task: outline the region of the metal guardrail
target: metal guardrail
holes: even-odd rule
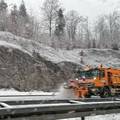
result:
[[[34,101],[22,101],[16,102],[11,101],[1,102],[0,105],[1,106],[0,111],[0,119],[13,118],[26,117],[30,117],[35,115],[40,117],[39,118],[39,119],[44,120],[54,120],[58,119],[71,118],[80,117],[84,120],[86,116],[101,115],[115,113],[120,113],[120,101],[118,100],[113,100],[115,101],[109,100],[110,101],[104,100],[96,102],[90,101],[90,99],[88,100],[84,99],[86,100],[58,100]]]

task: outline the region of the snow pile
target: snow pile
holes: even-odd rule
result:
[[[28,95],[34,96],[32,95],[45,96],[50,96],[55,94],[53,92],[49,92],[37,91],[24,92],[20,92],[14,89],[0,89],[0,96],[23,96],[27,95],[30,96]]]

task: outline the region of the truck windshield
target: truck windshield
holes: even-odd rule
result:
[[[100,73],[100,71],[96,69],[97,70],[92,70],[84,71],[80,71],[79,75],[80,75],[81,78],[91,78],[98,77]]]

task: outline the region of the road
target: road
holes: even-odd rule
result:
[[[75,113],[75,111],[73,113],[73,108],[76,109],[78,106],[78,109],[84,109],[86,107],[90,108],[88,109],[85,110],[89,110],[91,108],[93,111],[91,114],[94,112],[95,112],[96,115],[96,109],[94,108],[92,109],[93,105],[95,105],[95,107],[99,107],[103,104],[105,104],[101,107],[105,107],[106,104],[111,106],[112,104],[113,104],[118,107],[119,103],[120,103],[120,99],[118,98],[108,98],[100,99],[99,97],[95,97],[86,99],[76,99],[66,98],[66,99],[61,97],[57,95],[48,95],[44,96],[40,95],[19,95],[15,96],[8,95],[10,96],[0,96],[0,101],[1,110],[0,114],[3,116],[3,112],[4,114],[7,112],[8,113],[10,112],[11,115],[13,115],[13,113],[22,112],[21,116],[18,118],[10,118],[7,120],[41,120],[42,117],[42,120],[46,120],[47,114],[42,116],[37,115],[37,112],[35,116],[33,112],[33,116],[25,117],[25,118],[23,117],[26,111],[26,114],[32,111],[34,111],[32,112],[38,111],[40,112],[46,109],[47,110],[52,110],[52,114],[55,110],[55,115],[48,115],[48,119],[51,120],[57,120],[49,117],[55,117],[64,118],[69,117],[80,116],[80,113]],[[58,109],[59,108],[61,113],[62,113],[61,110],[65,111],[66,109],[67,113],[67,114],[66,114],[62,116],[62,114],[58,114],[58,117],[56,113],[56,112]],[[103,111],[97,111],[100,112],[104,112],[100,114],[102,114],[107,111],[105,111],[101,110]],[[113,110],[114,112],[113,105],[112,108],[112,112],[110,113],[114,113]],[[81,105],[85,107],[80,108]],[[6,111],[5,113],[4,109],[6,109]],[[81,111],[77,110],[77,112],[79,112]],[[108,110],[108,109],[109,108],[105,109]],[[88,112],[84,113],[87,114],[87,113]],[[70,111],[70,114],[68,114],[69,113]],[[41,108],[42,106],[42,110]],[[3,111],[2,113],[2,109]],[[67,107],[64,107],[65,106]],[[115,110],[116,112],[116,109]],[[83,116],[83,113],[82,114]]]
[[[0,109],[0,113],[2,120],[3,120],[4,117],[2,116],[8,116],[9,119],[7,120],[33,120],[31,119],[38,120],[56,120],[61,118],[66,118],[90,116],[94,113],[94,115],[101,114],[114,113],[118,113],[120,104],[120,100],[113,100],[113,98],[102,99],[98,98],[82,99],[77,100],[73,99],[66,99],[66,100],[61,98],[61,100],[56,97],[58,96],[23,96],[24,95],[20,96],[0,96],[1,101],[0,104],[1,108]],[[102,112],[101,110],[102,108]],[[10,118],[11,117],[13,118]]]

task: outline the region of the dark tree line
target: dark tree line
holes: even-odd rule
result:
[[[0,0],[0,31],[7,31],[19,36],[21,36],[27,38],[32,38],[33,32],[32,27],[33,25],[31,17],[27,12],[26,7],[24,2],[23,0],[18,8],[15,4],[14,4],[10,10],[10,11],[9,13],[9,8],[7,4],[4,0]]]

